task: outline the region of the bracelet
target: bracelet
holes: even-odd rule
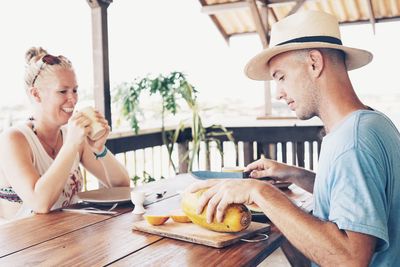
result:
[[[100,153],[98,154],[94,152],[93,153],[96,158],[96,160],[100,158],[101,158],[105,157],[108,151],[107,147],[104,147],[104,150]]]

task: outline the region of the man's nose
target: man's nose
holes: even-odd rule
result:
[[[277,89],[276,92],[276,99],[279,100],[284,99],[286,96],[286,94],[282,87],[279,86],[275,89]]]

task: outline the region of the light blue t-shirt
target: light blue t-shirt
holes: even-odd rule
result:
[[[391,121],[380,112],[364,110],[360,110],[352,113],[347,117],[323,139],[318,168],[314,186],[315,204],[313,214],[322,220],[330,221],[336,224],[339,229],[363,233],[377,237],[377,245],[370,266],[400,266],[400,134]]]

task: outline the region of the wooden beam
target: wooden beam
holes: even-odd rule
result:
[[[201,12],[209,15],[216,14],[220,12],[224,12],[229,11],[240,9],[247,9],[248,7],[248,2],[247,4],[245,0],[235,2],[231,2],[220,4],[215,4],[209,5],[203,0],[199,0],[202,5]],[[268,0],[258,0],[258,2],[262,3],[267,6],[281,5],[293,2],[303,2],[306,0]],[[301,3],[300,6],[302,5]]]
[[[373,8],[371,0],[366,0],[367,4],[368,12],[370,17],[370,21],[372,26],[373,32],[374,35],[375,33],[375,17]]]
[[[227,44],[229,45],[229,40],[230,36],[227,33],[224,28],[214,14],[209,14],[209,16],[213,22],[214,24],[220,32]],[[199,1],[202,6],[203,7],[207,6],[207,2],[206,4],[205,0],[199,0]]]
[[[370,23],[370,20],[360,20],[356,21],[351,21],[343,22],[339,22],[340,25],[348,26],[349,25],[356,25]],[[375,19],[375,23],[390,22],[396,22],[400,21],[400,16],[394,16],[394,17],[378,19]]]
[[[258,7],[257,8],[256,0],[247,0],[250,8],[253,19],[255,24],[256,30],[261,40],[263,47],[264,48],[268,47],[267,32],[263,24],[262,18],[261,18]]]
[[[272,102],[271,89],[271,85],[270,81],[264,81],[264,116],[271,116],[272,114]],[[264,28],[265,34],[267,40],[266,43],[268,45],[263,47],[267,49],[270,40],[269,27],[268,16],[269,18],[268,9],[269,9],[267,5],[263,4],[260,6],[261,10],[260,11],[261,21]]]
[[[109,80],[109,67],[108,44],[108,32],[107,9],[112,0],[86,0],[91,9],[92,19],[92,31],[93,53],[94,77],[94,93],[95,107],[102,113],[103,113],[109,124],[112,127],[111,110],[110,81]]]
[[[268,5],[273,4],[281,4],[290,2],[294,2],[297,0],[258,0],[261,2]]]
[[[287,3],[296,2],[296,0],[258,0],[259,2],[263,2],[262,3],[271,7],[272,6],[279,6],[287,4]]]
[[[274,10],[272,7],[268,7],[268,11],[269,15],[271,15],[275,23],[276,22],[278,21],[278,19]]]
[[[202,6],[201,12],[209,15],[214,14],[221,12],[232,11],[232,10],[241,9],[247,9],[248,7],[248,3],[245,1],[232,2],[228,3],[219,4],[207,5],[205,2],[203,6],[203,3],[205,1],[199,1],[202,3],[203,7]]]
[[[357,21],[352,21],[340,22],[338,23],[342,26],[348,26],[365,24],[370,23],[370,20],[359,20]],[[399,22],[400,20],[400,16],[396,16],[394,17],[389,18],[375,19],[376,24],[377,23],[394,22]],[[237,37],[246,35],[250,36],[258,33],[254,31],[250,31],[252,32],[234,33],[233,33],[229,36],[232,37]]]
[[[293,14],[297,12],[305,2],[305,0],[297,0],[297,3],[296,4],[288,14],[288,16]]]

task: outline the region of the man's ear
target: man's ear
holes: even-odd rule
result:
[[[39,89],[35,87],[31,87],[29,90],[30,94],[35,101],[39,103],[41,102],[40,91]]]
[[[318,49],[314,49],[309,52],[309,60],[310,72],[311,72],[313,77],[317,78],[321,76],[323,68],[324,68],[324,58],[321,51],[317,50]]]

